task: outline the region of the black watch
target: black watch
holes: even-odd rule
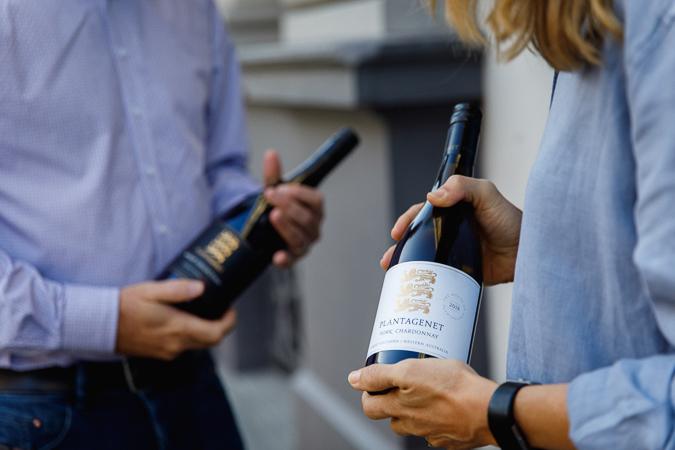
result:
[[[488,425],[499,447],[504,450],[530,450],[531,448],[527,442],[523,433],[516,423],[514,416],[514,403],[517,392],[522,388],[534,384],[527,382],[519,382],[507,381],[499,386],[491,398],[488,409]]]

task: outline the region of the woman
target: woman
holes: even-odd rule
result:
[[[510,44],[505,53],[509,58],[532,46],[560,73],[556,83],[549,121],[528,185],[524,215],[486,181],[456,177],[427,198],[440,208],[463,200],[473,203],[481,229],[487,284],[515,281],[507,377],[541,383],[510,392],[514,407],[510,419],[532,448],[632,449],[675,448],[675,353],[675,88],[675,2],[671,0],[496,0],[487,21],[498,43]],[[391,418],[391,426],[397,433],[424,436],[433,447],[467,448],[496,443],[498,424],[488,420],[488,407],[494,408],[496,384],[475,374],[469,367],[456,361],[410,360],[391,366],[372,366],[350,374],[349,381],[359,391],[377,391],[393,388],[387,395],[363,395],[363,411],[373,419]],[[448,13],[462,37],[477,38],[476,0],[447,0]],[[391,235],[398,239],[420,206],[414,207],[398,220]],[[385,267],[391,251],[382,259]]]

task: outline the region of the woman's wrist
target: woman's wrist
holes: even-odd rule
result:
[[[558,385],[535,385],[522,388],[518,393],[515,399],[514,410],[515,421],[524,434],[528,443],[534,448],[551,449],[575,449],[569,437],[569,423],[567,409],[567,384]]]

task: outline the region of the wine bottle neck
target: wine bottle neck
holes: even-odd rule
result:
[[[449,130],[442,164],[433,189],[437,189],[441,186],[453,175],[460,175],[471,177],[474,175],[474,168],[477,150],[480,120],[468,120],[466,121],[459,121],[452,124]]]
[[[291,173],[287,175],[286,182],[293,183],[298,183],[313,187],[318,186],[321,182],[359,143],[359,138],[351,129],[345,128],[333,136],[327,141],[308,159]]]

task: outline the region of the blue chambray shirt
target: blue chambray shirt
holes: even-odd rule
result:
[[[246,172],[247,143],[237,61],[214,5],[208,0],[0,0],[0,367],[23,369],[70,364],[75,359],[113,356],[118,316],[119,287],[153,278],[212,218],[257,188]]]
[[[509,378],[524,378],[545,383],[571,382],[568,397],[571,437],[579,449],[675,449],[675,0],[622,0],[616,5],[625,27],[624,42],[607,42],[604,51],[604,66],[560,75],[542,145],[528,184],[515,281],[508,370]]]

